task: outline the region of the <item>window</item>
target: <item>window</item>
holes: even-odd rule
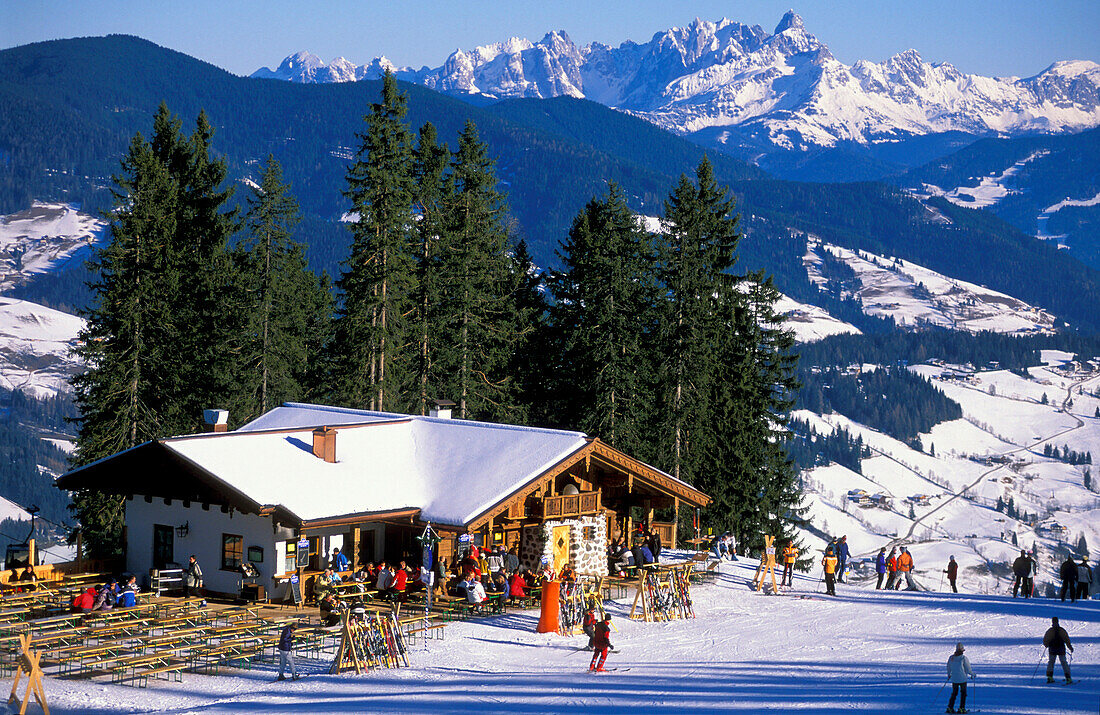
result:
[[[221,568],[224,570],[236,570],[243,560],[243,537],[239,535],[226,534],[222,534],[222,561]]]
[[[165,569],[169,563],[174,562],[174,528],[169,525],[153,524],[153,565],[156,570]]]
[[[286,544],[286,554],[284,560],[284,573],[294,572],[297,568],[297,546],[295,540],[289,540],[285,542]]]

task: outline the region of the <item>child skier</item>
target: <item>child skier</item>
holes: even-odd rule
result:
[[[611,616],[606,614],[603,620],[595,625],[593,638],[595,651],[590,666],[589,672],[605,672],[604,665],[608,652],[612,647],[609,638],[611,623]]]
[[[587,646],[587,650],[593,650],[595,645],[595,629],[598,623],[594,605],[589,605],[583,621],[583,631],[589,638]]]

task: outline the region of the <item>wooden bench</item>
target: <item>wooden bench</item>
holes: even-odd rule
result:
[[[719,574],[718,568],[719,564],[719,560],[713,557],[707,552],[700,552],[693,555],[689,562],[692,565],[692,569],[689,573],[689,579],[693,579],[703,581],[715,580]]]

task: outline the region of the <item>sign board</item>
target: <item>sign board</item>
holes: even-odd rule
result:
[[[459,535],[458,540],[461,543],[466,543],[471,542],[472,535],[467,533]]]
[[[298,540],[297,545],[298,549],[308,549],[309,543],[308,537],[302,537]]]
[[[299,548],[296,555],[296,564],[298,568],[308,568],[309,556],[308,543],[307,546],[303,548]]]
[[[776,548],[774,546],[770,546],[765,549],[767,556],[775,556],[776,552]]]
[[[295,606],[299,606],[303,603],[302,584],[299,575],[295,574],[290,577],[290,591],[293,602]]]

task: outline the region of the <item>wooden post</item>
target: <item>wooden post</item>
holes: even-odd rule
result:
[[[678,515],[679,509],[679,498],[674,496],[673,499],[673,517],[672,521],[673,525],[671,530],[670,549],[677,549]]]
[[[17,661],[18,665],[8,702],[19,704],[19,715],[25,715],[32,694],[45,715],[49,715],[50,711],[47,703],[42,681],[43,675],[39,662],[42,655],[31,650],[31,635],[23,633],[19,637],[22,651]],[[28,678],[27,690],[22,699],[18,698],[17,691],[18,685],[24,671],[26,671]]]
[[[768,535],[764,536],[765,547],[762,555],[760,564],[754,576],[753,583],[754,589],[762,591],[764,579],[770,574],[773,589],[772,593],[777,594],[778,590],[775,575],[775,567],[776,549],[774,544],[775,537]]]
[[[83,553],[82,530],[78,530],[76,536],[76,555],[77,573],[83,573]]]
[[[36,564],[35,553],[35,538],[30,538],[28,542],[29,548],[28,561],[29,565],[33,568]]]
[[[353,571],[357,570],[360,564],[359,557],[360,528],[357,526],[351,530],[351,540],[352,556],[350,560],[351,566]]]

